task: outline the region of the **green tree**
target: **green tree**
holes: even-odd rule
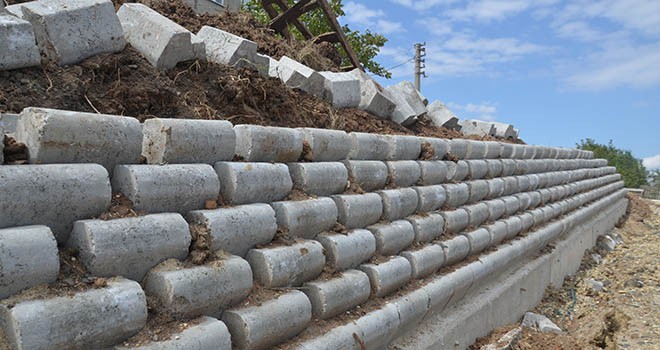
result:
[[[342,28],[358,58],[366,70],[371,72],[376,75],[391,78],[391,73],[374,60],[375,58],[388,40],[383,35],[372,32],[368,29],[363,32],[350,29],[346,24]],[[318,9],[302,15],[301,20],[308,28],[313,35],[317,36],[332,31],[326,18],[320,10]],[[256,19],[263,23],[268,23],[270,19],[261,5],[261,0],[246,0],[243,5],[243,10],[250,12],[254,15]],[[344,15],[342,0],[330,0],[329,4],[337,17],[340,17]],[[342,54],[343,60],[342,65],[350,65],[349,61],[340,45],[335,46]],[[291,30],[298,38],[303,39],[302,35],[291,26]],[[294,4],[296,0],[287,0],[290,7]]]
[[[607,145],[596,143],[593,139],[587,138],[586,140],[582,140],[577,145],[578,149],[593,151],[595,158],[602,158],[608,160],[609,165],[615,166],[617,170],[622,176],[626,187],[633,188],[637,188],[648,184],[647,177],[648,174],[640,159],[636,159],[629,150],[623,150],[615,147],[611,139]]]
[[[649,178],[651,181],[651,185],[656,186],[654,187],[660,188],[660,170],[654,170],[649,172]]]

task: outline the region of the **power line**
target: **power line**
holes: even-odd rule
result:
[[[389,71],[390,70],[399,67],[415,60],[415,57],[413,57],[406,61],[391,67],[385,69]]]

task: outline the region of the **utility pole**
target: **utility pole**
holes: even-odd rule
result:
[[[426,68],[425,64],[426,50],[426,43],[417,43],[414,45],[415,51],[415,69],[414,73],[415,77],[415,86],[417,90],[421,92],[421,78],[422,76],[426,78],[426,72],[421,69]]]

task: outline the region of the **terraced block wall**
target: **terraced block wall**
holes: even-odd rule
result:
[[[620,175],[607,162],[581,150],[456,139],[452,140],[314,129],[294,129],[231,124],[225,121],[152,119],[142,124],[132,118],[34,108],[24,109],[14,130],[4,130],[29,147],[29,165],[0,165],[0,308],[1,342],[18,349],[120,348],[125,349],[310,349],[463,348],[498,325],[514,320],[540,300],[546,287],[578,269],[582,254],[623,215],[627,204]]]

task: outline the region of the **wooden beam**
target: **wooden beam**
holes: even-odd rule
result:
[[[355,68],[359,68],[360,70],[364,70],[360,63],[359,59],[358,59],[342,29],[326,0],[315,0],[319,5],[321,9],[325,14],[329,21],[331,26],[335,31],[339,37],[341,45],[342,45],[349,59]]]

